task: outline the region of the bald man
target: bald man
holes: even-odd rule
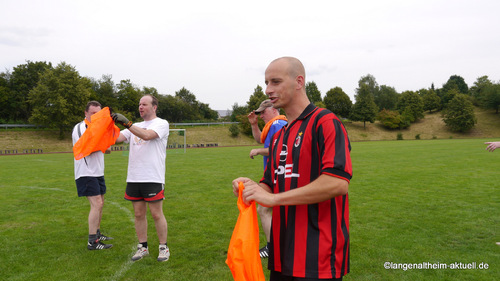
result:
[[[343,276],[349,272],[349,222],[348,187],[352,174],[350,151],[351,147],[345,127],[335,114],[325,109],[319,108],[310,103],[305,91],[305,70],[303,65],[298,59],[291,57],[282,57],[271,62],[265,71],[266,94],[275,108],[283,108],[289,123],[274,138],[269,148],[269,158],[263,178],[258,183],[248,178],[242,177],[233,180],[233,193],[238,197],[238,182],[244,182],[243,200],[247,202],[254,201],[264,206],[273,207],[268,267],[271,271],[271,280],[296,280],[293,278],[309,278],[306,280],[342,280]]]

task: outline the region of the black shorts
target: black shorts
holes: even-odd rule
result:
[[[88,196],[93,196],[104,195],[106,192],[106,187],[105,183],[104,176],[100,176],[102,177],[81,177],[75,180],[77,188],[78,195],[79,197]]]
[[[323,279],[309,278],[305,278],[286,276],[282,275],[281,272],[273,271],[271,269],[270,276],[270,281],[316,281],[314,280],[321,281],[342,281],[343,278]]]
[[[164,184],[160,183],[127,183],[125,195],[124,199],[131,201],[145,201],[150,202],[159,201],[164,199]]]

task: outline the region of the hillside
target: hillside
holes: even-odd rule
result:
[[[365,129],[362,122],[346,122],[345,125],[348,131],[351,141],[396,140],[398,133],[402,133],[404,140],[414,140],[419,133],[421,139],[476,138],[500,138],[500,115],[493,112],[480,109],[476,109],[476,115],[478,122],[475,127],[469,132],[465,134],[455,133],[449,131],[442,120],[440,113],[426,114],[424,119],[416,123],[412,124],[410,128],[405,130],[388,130],[382,127],[378,122],[366,124]],[[57,139],[58,131],[49,130],[7,129],[0,129],[0,152],[5,153],[5,150],[18,150],[19,154],[25,149],[41,149],[45,152],[68,152],[72,150],[72,142],[69,132],[64,140]],[[216,126],[207,126],[185,127],[186,131],[186,141],[188,145],[199,144],[216,144],[220,146],[255,145],[256,143],[253,138],[239,135],[236,139],[231,137],[227,126],[218,125]],[[180,138],[173,133],[171,139]]]

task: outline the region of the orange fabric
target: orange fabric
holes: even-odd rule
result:
[[[243,202],[242,193],[244,186],[241,181],[239,184],[239,194],[237,204],[240,212],[230,241],[226,263],[229,267],[235,281],[265,280],[259,252],[259,229],[255,202],[252,202],[250,206],[248,206]]]
[[[109,147],[115,143],[120,134],[120,129],[115,125],[113,120],[110,115],[110,111],[108,107],[105,107],[98,112],[91,116],[91,122],[85,121],[88,127],[73,147],[73,151],[75,159],[78,160],[91,154],[92,152],[99,151],[105,152]]]
[[[278,120],[283,120],[287,121],[287,120],[286,116],[282,115],[280,115],[272,119],[268,122],[266,124],[263,129],[261,133],[261,143],[265,143],[266,138],[270,128],[274,121]]]

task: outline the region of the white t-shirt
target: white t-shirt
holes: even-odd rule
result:
[[[126,138],[125,142],[130,144],[128,169],[127,178],[127,182],[136,182],[165,183],[165,169],[166,149],[169,132],[169,123],[165,120],[158,117],[152,120],[134,123],[134,126],[155,131],[159,137],[148,141],[142,139],[136,136],[126,129],[121,132]]]
[[[85,157],[79,160],[74,160],[74,168],[75,180],[81,177],[87,176],[88,177],[99,177],[104,176],[104,154],[100,151],[96,151]],[[84,121],[83,121],[75,125],[72,134],[73,146],[78,141],[85,131],[87,126]]]

